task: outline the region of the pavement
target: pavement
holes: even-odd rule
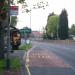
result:
[[[21,71],[22,75],[28,75],[27,72],[25,65],[25,59],[22,58],[26,55],[26,52],[23,50],[15,50],[14,53],[11,54],[11,57],[12,55],[15,59],[15,57],[19,57],[21,65]]]

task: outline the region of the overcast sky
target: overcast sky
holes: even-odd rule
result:
[[[21,29],[22,28],[26,26],[30,27],[33,29],[31,30],[36,30],[41,31],[42,28],[46,26],[47,22],[47,18],[49,14],[50,13],[54,12],[56,14],[60,15],[60,14],[63,8],[64,10],[64,7],[67,11],[68,15],[69,26],[70,28],[72,24],[75,24],[75,7],[74,9],[75,5],[75,0],[27,0],[28,2],[26,3],[28,3],[30,7],[28,8],[31,8],[32,12],[31,10],[31,27],[30,24],[30,13],[22,13],[22,9],[21,6],[20,6],[18,18],[17,28]],[[47,6],[45,10],[41,9],[32,9],[32,5],[37,3],[37,1],[44,1],[44,2],[48,1],[49,5]]]

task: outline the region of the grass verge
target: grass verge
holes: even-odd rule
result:
[[[32,46],[32,44],[25,44],[21,46],[20,45],[19,50],[23,50],[28,51],[28,48],[29,50]]]
[[[11,69],[9,70],[16,71],[20,71],[21,70],[21,66],[19,58],[15,57],[17,58],[11,58],[10,61],[10,65]],[[7,60],[3,59],[1,60],[0,61],[0,75],[5,75],[3,74],[6,70],[6,67],[5,69],[6,65],[6,61]]]

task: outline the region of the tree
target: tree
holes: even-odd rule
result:
[[[10,25],[15,27],[17,22],[17,16],[11,16],[11,24]]]
[[[57,28],[59,24],[59,16],[54,14],[49,16],[48,17],[46,28],[46,33],[49,37],[53,38],[57,38]]]
[[[4,27],[6,24],[7,12],[7,4],[6,0],[0,0],[0,59],[3,58],[4,58],[4,52],[3,54],[4,50],[3,52],[4,48]]]
[[[0,0],[0,23],[1,23],[6,19],[7,11],[7,4],[5,0]]]
[[[68,17],[67,12],[64,8],[64,11],[63,9],[59,17],[59,37],[62,41],[63,40],[68,38],[68,19],[67,15]]]
[[[75,35],[75,24],[72,24],[71,28],[69,30],[69,34],[71,35]]]
[[[34,9],[42,9],[40,8],[44,9],[48,6],[48,2],[46,1],[40,1],[34,4],[32,4],[31,8],[30,5],[27,4],[27,1],[22,0],[25,2],[22,3],[23,13],[27,12],[26,13],[33,11],[31,10]]]
[[[52,14],[51,12],[48,16],[47,22],[48,21],[50,17],[55,15],[53,11]]]
[[[18,0],[18,2],[22,4],[22,2],[23,4],[25,0]]]
[[[0,59],[3,58],[4,58],[4,53],[5,47],[4,49],[5,45],[5,39],[4,41],[5,37],[5,32],[6,34],[4,27],[7,25],[8,19],[7,15],[8,11],[8,1],[6,0],[0,0]],[[12,1],[13,1],[14,0],[12,0]],[[21,1],[22,1],[23,0],[21,0]]]

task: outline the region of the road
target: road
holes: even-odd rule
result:
[[[41,42],[33,42],[33,46],[34,46],[27,54],[26,65],[28,73],[28,75],[75,75],[75,45],[71,44],[73,45],[69,44],[71,45],[67,44],[69,45],[65,44],[57,44],[53,43]]]

